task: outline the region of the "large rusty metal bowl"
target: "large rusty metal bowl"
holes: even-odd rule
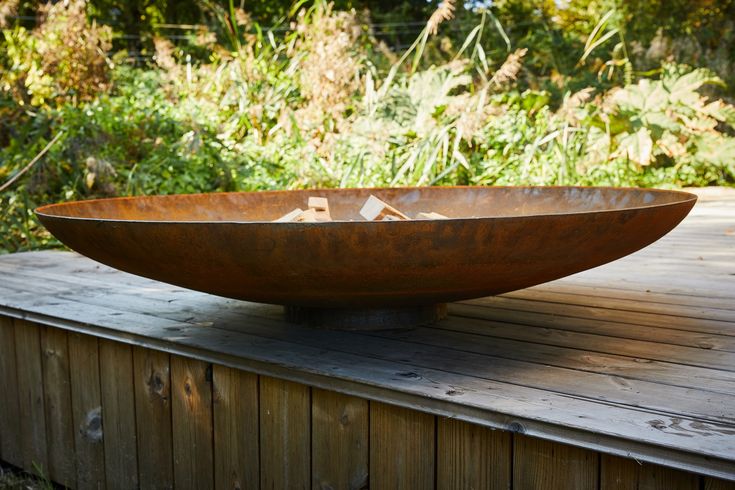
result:
[[[556,279],[618,259],[652,243],[675,227],[693,207],[697,197],[686,192],[642,189],[554,187],[437,187],[425,188],[309,190],[116,198],[55,204],[38,208],[37,215],[50,232],[71,248],[91,258],[127,272],[226,297],[291,306],[291,312],[350,309],[363,315],[377,308],[397,312],[416,311],[431,318],[437,304],[512,291]],[[371,193],[413,217],[419,212],[438,212],[452,219],[366,222],[357,213]],[[274,219],[297,207],[305,208],[309,196],[324,196],[329,200],[333,222],[303,223],[273,223]]]

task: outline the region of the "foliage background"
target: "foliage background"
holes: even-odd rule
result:
[[[497,0],[489,4],[372,1],[215,3],[209,0],[62,1],[51,4],[0,0],[0,211],[0,252],[59,246],[37,222],[31,210],[43,203],[119,195],[229,191],[306,187],[464,184],[489,185],[599,185],[636,186],[733,185],[735,181],[735,91],[735,0],[658,1],[618,0]],[[54,143],[26,173],[21,173],[52,139]]]

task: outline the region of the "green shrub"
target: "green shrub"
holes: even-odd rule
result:
[[[491,12],[485,12],[462,44],[437,52],[431,32],[450,16],[451,9],[438,14],[400,58],[374,40],[360,13],[335,11],[322,2],[296,16],[288,31],[279,36],[248,27],[247,18],[229,20],[229,38],[224,45],[209,45],[207,59],[197,62],[166,40],[157,40],[156,66],[134,68],[92,49],[80,50],[76,58],[52,63],[44,59],[54,42],[66,57],[74,42],[59,35],[65,25],[89,46],[102,47],[106,32],[79,16],[79,1],[54,5],[53,10],[70,4],[76,11],[58,11],[33,32],[14,27],[3,30],[0,81],[0,183],[17,174],[55,135],[62,135],[39,162],[0,195],[0,251],[19,251],[58,245],[35,220],[32,210],[43,203],[119,195],[186,193],[312,187],[463,184],[484,185],[599,185],[632,186],[733,185],[735,108],[719,100],[708,100],[702,88],[723,83],[709,71],[668,62],[646,76],[631,70],[597,85],[594,72],[580,65],[582,76],[553,90],[543,90],[531,72],[541,59],[532,46],[514,49],[509,38],[491,59],[486,48],[489,35],[507,35]],[[596,52],[596,41],[609,34],[605,22],[598,22],[597,34],[588,38],[586,55]],[[616,70],[631,60],[614,57]],[[73,68],[87,59],[89,71]],[[576,59],[585,58],[582,42]]]

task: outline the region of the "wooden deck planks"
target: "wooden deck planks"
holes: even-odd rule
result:
[[[139,479],[140,488],[145,489],[172,488],[173,480],[173,455],[172,440],[170,363],[168,354],[135,346],[133,351],[136,427]]]
[[[684,306],[697,308],[718,313],[729,314],[735,310],[735,306],[716,298],[700,295],[696,295],[697,291],[693,290],[688,294],[661,293],[648,290],[634,290],[617,288],[604,284],[588,284],[575,279],[579,276],[572,276],[563,280],[555,281],[530,288],[529,291],[550,292],[576,297],[574,301],[583,301],[589,297],[592,301],[608,299],[625,302],[626,308],[637,312],[641,308],[655,307],[676,306]],[[631,303],[637,307],[626,306]],[[509,297],[515,293],[507,293]]]
[[[542,345],[529,352],[523,350],[528,344],[509,342],[484,336],[451,331],[447,332],[419,328],[409,332],[380,333],[374,336],[405,342],[404,346],[413,348],[417,366],[432,366],[432,359],[442,356],[433,366],[452,371],[500,381],[511,382],[578,396],[597,391],[607,400],[655,409],[662,391],[685,402],[679,405],[683,413],[687,406],[700,416],[711,411],[703,406],[713,402],[713,413],[721,413],[724,418],[732,417],[728,407],[735,402],[732,393],[735,386],[735,376],[712,369],[682,367],[675,364],[660,362],[646,362],[642,359],[632,359],[622,356],[600,355],[592,351],[579,351]],[[493,372],[484,375],[473,371],[472,366],[483,360],[493,362]],[[719,393],[719,397],[704,393],[703,390]],[[579,357],[570,359],[563,356],[573,356],[579,352]],[[452,345],[452,350],[447,350],[446,345]],[[711,397],[703,404],[704,397]],[[703,382],[711,382],[705,388]],[[509,356],[514,350],[519,352]],[[634,398],[627,398],[632,393]]]
[[[513,490],[532,490],[542,488],[546,490],[596,490],[598,482],[599,458],[595,452],[571,446],[556,444],[548,441],[532,438],[519,434],[514,434]]]
[[[8,422],[0,425],[0,459],[16,466],[21,466],[23,462],[21,442],[19,395],[17,372],[15,334],[14,320],[0,316],[0,389],[5,396],[0,396],[0,421]]]
[[[640,463],[634,460],[607,455],[602,455],[600,463],[600,490],[636,490],[640,489],[661,490],[699,490],[701,479],[696,475],[665,467]]]
[[[371,488],[414,489],[426,489],[435,488],[435,416],[379,402],[370,402],[370,484]]]
[[[49,327],[41,329],[41,348],[43,365],[44,391],[44,402],[47,432],[46,436],[49,464],[49,476],[54,481],[68,487],[76,487],[77,472],[74,457],[74,432],[72,412],[69,355],[67,339],[68,335],[66,331]]]
[[[311,412],[310,387],[283,380],[262,376],[260,380],[259,390],[260,394],[260,486],[267,489],[290,488],[309,488],[311,484]]]
[[[43,386],[43,378],[40,343],[40,335],[41,327],[23,320],[16,320],[14,324],[15,328],[15,342],[17,382],[18,391],[20,439],[22,455],[21,459],[23,467],[44,475],[48,475],[48,456],[46,440],[46,425]]]
[[[488,306],[486,313],[491,315],[494,310],[529,311],[551,315],[561,315],[574,318],[593,319],[602,319],[609,322],[654,327],[672,328],[673,322],[675,329],[727,335],[731,335],[728,325],[732,324],[732,320],[718,320],[706,318],[699,318],[686,315],[678,315],[671,311],[656,313],[622,310],[607,308],[593,307],[582,305],[536,301],[502,296],[473,300],[470,304]],[[474,311],[479,312],[484,310],[477,309]]]
[[[435,370],[417,369],[406,371],[406,366],[386,364],[382,366],[378,360],[343,355],[333,352],[327,357],[323,348],[313,349],[313,354],[307,354],[309,349],[288,343],[282,345],[269,340],[264,343],[255,337],[249,340],[247,335],[230,332],[220,338],[210,335],[214,330],[207,330],[207,336],[199,336],[203,329],[193,326],[177,327],[176,338],[179,345],[193,344],[200,350],[240,356],[247,352],[256,359],[261,357],[277,364],[293,364],[295,352],[299,353],[298,364],[316,366],[330,377],[329,386],[335,386],[335,376],[359,379],[368,371],[373,378],[370,383],[381,383],[396,392],[413,393],[417,396],[428,396],[438,402],[422,404],[429,410],[434,405],[442,406],[442,400],[449,404],[445,410],[472,413],[475,407],[484,407],[481,417],[478,412],[472,417],[498,427],[506,427],[505,423],[485,410],[511,411],[524,425],[529,432],[538,435],[554,433],[559,438],[556,428],[574,420],[577,424],[580,420],[573,413],[590,413],[583,420],[583,426],[592,431],[608,430],[611,419],[617,420],[614,432],[630,440],[645,441],[671,449],[688,447],[692,441],[677,436],[678,428],[694,422],[682,419],[670,420],[669,414],[656,414],[655,425],[647,424],[651,414],[633,415],[635,411],[615,409],[589,401],[583,402],[541,391],[536,392],[516,385],[506,386]],[[705,438],[697,440],[697,452],[726,455],[732,453],[728,446],[732,441],[714,427]],[[164,322],[159,329],[152,325],[158,323],[154,317],[146,317],[150,324],[134,324],[127,328],[128,332],[167,338],[168,323]],[[69,310],[78,319],[102,318],[106,321],[120,321],[114,310],[85,309]],[[624,446],[627,453],[660,461],[656,451],[650,453],[641,446],[627,444],[620,446],[609,441],[602,445],[610,451],[620,451]],[[672,458],[679,464],[685,464],[684,454],[667,452],[667,458]],[[715,460],[709,459],[701,471],[721,465]],[[270,371],[281,376],[293,377],[294,371]],[[308,335],[308,341],[319,342],[317,331]],[[544,414],[544,421],[539,426],[536,414],[540,409]],[[413,377],[396,378],[396,373],[416,373]],[[319,385],[319,378],[307,378],[309,383]],[[459,397],[450,393],[455,393],[458,386],[464,394]],[[290,328],[289,337],[293,337],[298,328]],[[487,397],[483,392],[489,385],[492,390]],[[54,311],[58,311],[60,301],[55,299]],[[266,331],[271,332],[278,326],[269,325]],[[600,439],[597,435],[593,447],[598,447]],[[552,433],[546,424],[555,424]],[[170,349],[172,344],[165,340],[165,345]],[[390,396],[386,391],[379,396]]]
[[[437,417],[437,489],[469,489],[505,490],[509,488],[511,480],[512,454],[512,434],[508,432],[493,430],[484,427],[445,417]]]
[[[735,481],[728,481],[716,478],[706,477],[704,480],[704,490],[735,490]]]
[[[357,490],[368,488],[369,479],[368,472],[369,440],[369,404],[368,400],[319,389],[312,389],[312,489],[344,489]]]
[[[728,330],[724,329],[717,332],[697,332],[676,328],[660,327],[652,328],[648,326],[612,321],[608,319],[597,319],[581,318],[564,315],[565,312],[550,314],[535,311],[531,308],[524,310],[508,310],[468,304],[452,304],[449,309],[450,314],[477,320],[550,329],[565,332],[578,332],[597,335],[681,346],[735,352],[735,336],[729,335]]]
[[[215,488],[219,490],[232,489],[249,489],[258,488],[260,480],[259,469],[259,395],[257,375],[227,367],[215,365],[213,369],[213,412]]]
[[[99,372],[99,362],[98,339],[93,336],[71,333],[68,337],[72,411],[74,427],[74,452],[76,456],[77,480],[76,489],[96,489],[105,487],[103,426]]]
[[[583,332],[571,332],[558,329],[551,329],[526,325],[521,326],[499,322],[492,322],[467,318],[449,321],[438,324],[436,328],[527,342],[564,347],[593,352],[627,356],[634,359],[646,359],[727,371],[735,371],[735,353],[706,348],[708,344],[698,348],[695,343],[690,346],[683,346],[644,341],[607,336]]]
[[[210,362],[216,360],[310,384],[407,404],[423,399],[422,408],[437,413],[453,410],[462,417],[505,429],[517,422],[527,434],[540,435],[626,455],[625,441],[630,441],[630,454],[660,463],[665,457],[688,468],[698,454],[713,456],[699,470],[721,468],[711,474],[735,473],[735,445],[729,431],[735,429],[731,397],[735,396],[735,286],[730,270],[735,264],[735,241],[722,231],[733,224],[733,204],[726,212],[703,207],[674,232],[650,248],[612,264],[556,282],[494,298],[453,305],[451,319],[433,327],[406,333],[363,334],[325,333],[282,324],[278,309],[216,298],[120,273],[73,255],[48,252],[0,257],[0,274],[11,279],[0,283],[0,308],[8,315],[21,310],[45,321],[133,343],[143,342]],[[222,463],[233,469],[232,481],[263,476],[240,476],[248,471],[241,461]],[[318,448],[333,442],[314,443],[317,426],[309,427],[311,457],[318,459]],[[300,472],[310,486],[319,481],[316,466]],[[216,371],[211,416],[218,420]],[[317,389],[307,404],[313,415],[319,405]],[[606,433],[605,420],[616,420],[613,433]],[[168,455],[173,472],[173,441],[169,441]],[[217,461],[218,431],[214,429],[214,457]],[[31,293],[26,286],[31,282],[39,284]],[[140,381],[136,372],[136,405]],[[581,433],[596,434],[585,440]],[[0,448],[6,439],[0,433]]]
[[[173,458],[174,484],[176,488],[193,490],[214,487],[213,462],[212,392],[212,368],[210,364],[200,361],[179,356],[171,356],[172,427],[173,433]]]
[[[685,317],[716,320],[728,322],[735,322],[735,311],[731,310],[689,305],[678,303],[662,303],[653,301],[644,293],[639,293],[635,296],[626,298],[605,296],[599,297],[592,295],[569,292],[555,288],[550,290],[541,288],[530,288],[505,294],[503,298],[539,301],[568,305],[575,305],[613,310],[647,313],[666,316]]]
[[[100,379],[101,398],[104,427],[106,484],[108,489],[117,489],[121,490],[138,487],[138,463],[135,410],[135,396],[133,374],[133,350],[131,346],[107,340],[99,340]]]

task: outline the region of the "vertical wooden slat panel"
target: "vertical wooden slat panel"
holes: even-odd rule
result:
[[[370,487],[376,488],[412,489],[419,488],[424,489],[435,488],[435,416],[408,409],[370,401]]]
[[[103,431],[99,371],[99,355],[97,339],[91,336],[74,333],[69,333],[68,339],[73,420],[75,432],[75,447],[77,474],[77,489],[97,489],[105,487]]]
[[[706,477],[704,480],[704,490],[735,490],[735,482],[731,481],[728,481],[716,478]]]
[[[700,486],[700,478],[695,474],[646,463],[639,463],[635,460],[604,454],[601,457],[601,490],[698,490]]]
[[[74,458],[74,433],[72,421],[71,394],[69,364],[69,357],[66,331],[50,327],[44,327],[41,331],[41,342],[44,384],[44,401],[46,421],[49,468],[49,475],[52,480],[65,486],[76,487],[76,468]]]
[[[0,317],[0,388],[2,395],[0,399],[0,443],[0,459],[19,467],[23,464],[21,441],[18,383],[16,364],[15,332],[12,318]]]
[[[255,489],[259,488],[259,438],[258,415],[258,380],[257,375],[221,366],[215,365],[213,369],[213,398],[215,486],[218,490]]]
[[[19,398],[19,420],[21,433],[22,465],[27,471],[35,472],[39,470],[46,476],[48,469],[43,382],[40,342],[40,326],[21,320],[14,320],[17,369],[17,382]]]
[[[268,489],[291,488],[307,488],[311,486],[310,469],[310,393],[309,387],[292,382],[261,376],[259,384],[260,394],[260,436],[261,488]]]
[[[142,489],[173,488],[173,456],[172,458],[170,367],[168,354],[134,346],[134,376],[136,419],[138,450],[139,484]]]
[[[137,452],[132,349],[129,345],[101,339],[99,341],[101,398],[104,425],[105,463],[107,489],[129,489],[138,487]]]
[[[437,419],[437,489],[509,489],[511,482],[511,436],[509,432],[495,430],[453,419],[441,417]]]
[[[513,490],[529,490],[541,488],[552,490],[589,490],[596,489],[598,485],[599,467],[599,454],[593,451],[525,436],[520,434],[514,434]]]
[[[316,490],[337,489],[358,489],[367,488],[368,481],[369,431],[369,406],[367,400],[320,389],[312,388],[312,488]]]
[[[174,476],[175,487],[181,489],[202,489],[213,488],[214,484],[213,466],[212,403],[211,368],[208,363],[179,356],[171,356],[172,413]]]

